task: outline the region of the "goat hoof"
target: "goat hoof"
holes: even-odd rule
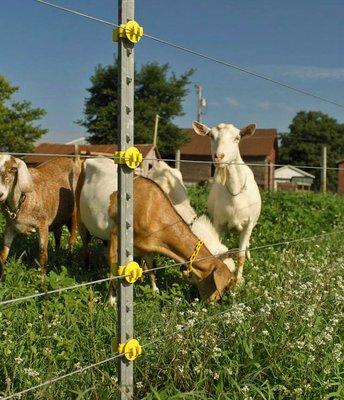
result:
[[[236,282],[236,286],[243,286],[245,282],[245,280],[243,276],[239,277],[237,277]]]

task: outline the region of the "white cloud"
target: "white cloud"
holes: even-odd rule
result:
[[[344,68],[327,68],[312,66],[286,66],[282,72],[282,76],[302,79],[317,80],[344,80]]]
[[[296,111],[295,107],[291,106],[288,104],[280,102],[261,101],[257,103],[257,105],[258,107],[263,110],[266,111],[274,109],[279,109],[283,111],[291,112],[295,112]]]
[[[272,103],[268,101],[260,101],[262,102],[258,102],[258,107],[262,109],[263,110],[268,110],[272,108]]]
[[[225,98],[226,102],[231,106],[233,107],[237,107],[241,105],[240,104],[234,97],[232,97],[229,96]]]

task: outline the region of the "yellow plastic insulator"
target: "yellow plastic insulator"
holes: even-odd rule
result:
[[[118,346],[118,351],[121,355],[123,353],[124,357],[128,360],[131,361],[135,360],[138,356],[142,354],[142,348],[139,343],[137,339],[131,339],[125,343],[120,343]]]
[[[143,157],[139,150],[135,147],[131,147],[124,151],[116,151],[114,155],[116,165],[117,164],[126,164],[129,168],[134,169],[135,169],[140,165],[143,160]]]
[[[126,23],[127,24],[122,24],[118,27],[114,29],[113,34],[113,41],[117,42],[120,38],[124,38],[128,39],[131,43],[136,43],[142,38],[143,34],[143,27],[141,27],[135,20],[131,20]]]
[[[118,269],[118,275],[120,276],[124,276],[126,280],[128,283],[132,283],[136,282],[139,278],[141,278],[143,273],[143,269],[139,266],[137,262],[133,261],[131,261],[125,266],[119,266]]]

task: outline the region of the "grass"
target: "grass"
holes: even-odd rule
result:
[[[143,355],[135,362],[135,399],[237,399],[344,399],[343,358],[344,334],[343,330],[344,268],[344,198],[334,195],[326,195],[276,192],[263,194],[263,213],[253,235],[252,247],[325,233],[330,235],[308,241],[253,251],[252,260],[245,265],[245,285],[228,294],[221,304],[204,304],[198,300],[196,290],[183,280],[174,268],[159,273],[160,296],[152,293],[146,281],[135,287],[135,333],[144,347]],[[114,347],[117,328],[116,311],[107,304],[107,284],[86,288],[81,288],[44,298],[0,307],[0,396],[7,396],[53,378],[107,358],[117,353]],[[110,362],[22,396],[25,399],[113,399],[118,393],[116,363]],[[14,244],[6,270],[6,281],[0,286],[0,300],[43,291],[40,274],[34,259],[37,244],[34,238],[18,238]],[[71,255],[65,250],[55,256],[52,250],[46,284],[49,290],[107,276],[106,261],[100,242],[93,245],[93,270],[87,271],[82,270],[79,246]],[[205,212],[207,188],[192,188],[190,192],[193,203],[198,212]],[[228,235],[225,243],[230,247],[237,247],[237,235]],[[157,264],[174,263],[162,257],[156,257]]]

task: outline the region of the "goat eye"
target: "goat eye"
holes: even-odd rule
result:
[[[12,167],[10,171],[13,173],[17,172],[17,167]]]

